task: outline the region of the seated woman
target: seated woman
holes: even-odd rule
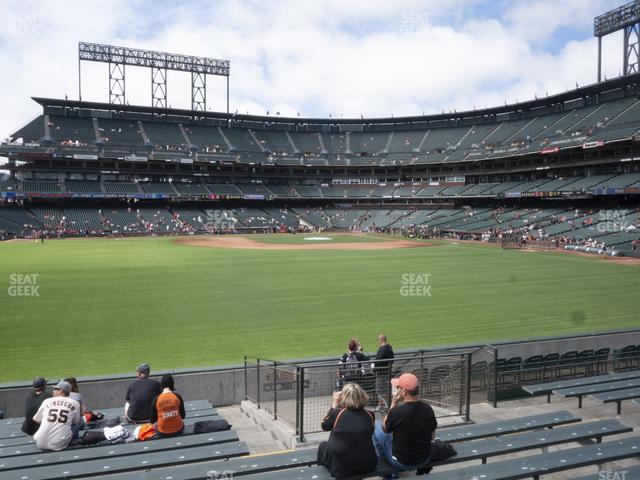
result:
[[[87,410],[82,394],[79,393],[79,389],[76,377],[68,377],[63,380],[67,382],[71,385],[72,389],[69,397],[75,400],[80,404],[81,410],[81,415],[84,415]]]
[[[158,437],[167,437],[181,434],[184,429],[184,424],[183,420],[186,415],[184,407],[184,402],[180,394],[174,392],[174,378],[169,374],[165,374],[162,378],[160,384],[162,390],[160,394],[153,399],[150,412],[150,423],[155,425],[155,432]]]
[[[328,441],[319,445],[317,463],[325,466],[336,479],[345,478],[354,475],[361,475],[371,472],[376,468],[377,458],[372,438],[375,426],[375,415],[364,408],[368,402],[368,395],[361,387],[353,383],[347,383],[340,392],[334,392],[332,406],[327,415],[322,422],[322,430],[331,432]]]

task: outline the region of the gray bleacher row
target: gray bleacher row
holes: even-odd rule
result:
[[[578,407],[582,409],[583,399],[586,396],[601,403],[617,403],[617,414],[621,415],[622,401],[640,399],[640,370],[633,370],[625,373],[615,373],[585,377],[569,380],[524,386],[523,390],[533,395],[546,394],[549,400],[551,394],[564,398],[578,398]]]
[[[429,476],[451,479],[466,478],[525,478],[543,471],[560,471],[587,465],[593,465],[610,460],[637,457],[640,439],[636,437],[600,443],[604,437],[627,433],[634,430],[614,419],[607,419],[584,423],[568,412],[560,411],[523,418],[439,429],[437,437],[454,445],[458,455],[434,465],[435,470]],[[237,458],[224,461],[209,460],[201,463],[176,466],[165,466],[157,465],[144,472],[121,473],[104,476],[105,480],[144,478],[146,480],[193,480],[203,478],[223,478],[272,479],[328,480],[332,477],[325,468],[316,465],[316,449],[302,449],[295,451]],[[516,460],[496,461],[486,465],[487,459],[504,455],[584,441],[591,439],[598,440],[598,445],[567,449],[542,455],[531,455]],[[478,460],[482,465],[439,471],[438,464],[450,465]],[[364,477],[387,474],[393,472],[383,459],[374,472]],[[526,463],[527,471],[521,468]],[[479,473],[477,477],[473,477],[475,471]],[[532,472],[528,476],[522,472]]]
[[[632,458],[637,456],[637,450],[640,446],[640,436],[606,443],[567,449],[550,453],[546,453],[509,460],[497,461],[490,464],[485,464],[443,471],[432,472],[425,478],[440,480],[511,480],[527,478],[539,479],[540,475],[548,475],[586,466],[597,465],[602,461],[612,461]],[[293,468],[289,470],[246,475],[241,477],[249,480],[332,480],[327,470],[319,466]],[[392,471],[382,464],[375,473],[380,474]],[[406,476],[402,478],[410,478],[423,479],[425,476]],[[353,480],[364,477],[354,476],[349,479]]]
[[[25,142],[37,142],[43,139],[47,130],[52,141],[64,144],[76,144],[92,146],[97,142],[108,147],[134,147],[151,146],[158,150],[186,152],[193,147],[208,153],[240,153],[240,161],[255,161],[261,157],[276,163],[293,164],[300,162],[330,165],[365,165],[373,163],[389,164],[449,162],[496,157],[507,150],[509,154],[538,150],[544,147],[558,145],[567,146],[578,145],[588,140],[607,140],[631,137],[636,130],[640,114],[637,97],[626,97],[594,105],[580,105],[560,113],[537,116],[530,119],[500,121],[493,123],[407,131],[398,130],[336,133],[305,132],[219,127],[170,123],[49,115],[41,115],[14,133],[12,137],[23,138]]]
[[[393,184],[367,185],[339,185],[325,186],[262,184],[212,184],[189,182],[124,182],[85,180],[26,180],[22,181],[6,180],[0,183],[0,191],[12,190],[29,194],[53,194],[117,196],[124,195],[160,194],[171,197],[208,197],[212,195],[240,196],[249,195],[262,195],[266,198],[380,198],[487,197],[517,193],[540,192],[588,192],[596,188],[622,188],[640,186],[640,173],[623,173],[621,174],[606,174],[578,177],[547,178],[538,180],[497,183],[474,183],[463,185],[427,185],[423,183],[399,182]]]

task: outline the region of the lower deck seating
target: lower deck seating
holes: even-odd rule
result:
[[[187,414],[184,434],[175,437],[158,439],[141,442],[127,443],[111,445],[73,446],[59,452],[40,451],[29,436],[22,438],[29,443],[7,445],[5,440],[0,440],[0,478],[18,478],[26,480],[38,479],[79,478],[98,476],[108,473],[121,473],[130,472],[139,479],[142,471],[151,468],[161,468],[198,462],[216,460],[226,460],[248,454],[247,444],[239,441],[237,433],[232,430],[209,433],[193,434],[193,424],[200,420],[221,419],[207,400],[185,402]],[[19,431],[22,418],[1,420],[0,431]],[[122,413],[121,408],[102,410],[106,418]],[[125,425],[126,429],[134,429],[136,425]],[[18,442],[21,438],[12,438],[9,442]]]
[[[438,437],[454,444],[458,454],[442,462],[433,463],[434,470],[427,478],[465,479],[480,478],[510,479],[534,477],[547,469],[551,471],[560,471],[598,463],[637,456],[636,450],[640,445],[640,436],[602,443],[602,438],[630,432],[634,430],[614,419],[608,419],[582,423],[568,412],[551,412],[548,414],[476,425],[468,425],[438,430]],[[145,480],[193,480],[203,478],[224,478],[232,474],[232,478],[288,480],[331,480],[331,475],[324,467],[316,465],[316,448],[309,448],[300,450],[256,456],[155,469],[145,472]],[[519,452],[526,452],[556,445],[592,440],[597,440],[597,444],[584,447],[566,449],[541,455],[533,454],[515,460],[495,461],[486,466],[486,459]],[[389,474],[393,472],[385,461],[380,461],[375,471],[363,477],[350,477],[351,480]],[[478,460],[482,465],[439,471],[437,466],[444,464],[451,466],[457,463],[466,463]],[[113,479],[132,480],[137,477],[133,473],[116,476],[112,475],[103,478]],[[528,465],[532,470],[522,470],[521,465]],[[497,470],[495,465],[502,465]]]
[[[288,226],[297,227],[302,219],[308,228],[325,227],[351,230],[384,229],[407,234],[407,228],[418,230],[419,234],[436,229],[450,237],[480,238],[481,234],[489,233],[494,237],[501,231],[515,229],[530,242],[546,242],[550,245],[591,246],[632,255],[633,250],[640,251],[640,209],[576,210],[541,208],[455,208],[408,210],[381,205],[376,208],[297,207],[292,209],[254,203],[251,207],[235,208],[240,227],[261,228],[277,226],[283,223]],[[204,232],[208,229],[204,218],[211,209],[204,209],[184,221],[175,218],[172,211],[179,213],[182,207],[171,208],[159,205],[153,208],[148,206],[135,207],[133,203],[128,207],[100,206],[78,208],[47,206],[37,203],[30,207],[0,207],[0,234],[7,239],[13,236],[27,236],[42,228],[44,222],[49,234],[72,235],[103,235],[113,233],[135,234],[150,233]],[[239,197],[241,193],[235,185],[208,185],[215,194]],[[578,368],[577,364],[565,364],[562,359],[550,372]],[[501,372],[511,375],[526,375],[521,364],[518,369],[514,363],[513,371]],[[110,190],[113,183],[104,183],[107,195],[119,196],[124,194]],[[343,187],[324,187],[325,195],[343,190]],[[296,187],[300,194],[310,188],[320,191],[317,187]],[[139,184],[116,184],[138,190]],[[173,184],[165,182],[164,187],[174,189]]]

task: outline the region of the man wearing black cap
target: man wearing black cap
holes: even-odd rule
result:
[[[148,364],[143,364],[137,367],[137,379],[132,382],[127,389],[126,398],[125,414],[129,423],[149,423],[149,416],[153,399],[161,393],[161,388],[158,382],[149,378],[150,368]]]
[[[35,434],[38,429],[39,425],[33,421],[33,417],[36,413],[45,399],[51,396],[46,390],[46,379],[39,377],[34,380],[32,386],[32,390],[26,399],[25,406],[25,418],[22,427],[22,431],[26,434],[32,436]]]
[[[61,381],[54,388],[53,397],[45,399],[32,419],[40,426],[34,436],[37,447],[43,450],[49,450],[58,451],[66,448],[76,435],[81,425],[80,403],[68,396],[72,389],[68,382]]]

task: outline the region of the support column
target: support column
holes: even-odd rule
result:
[[[115,63],[109,63],[109,103],[114,104],[124,105],[126,100],[125,95],[125,64]]]
[[[151,67],[151,80],[152,102],[152,107],[157,108],[167,108],[167,70],[162,68]]]
[[[636,24],[628,26],[624,28],[624,67],[623,71],[624,75],[628,75],[640,72],[640,24],[636,23]]]
[[[193,72],[191,73],[192,87],[192,111],[206,111],[206,73]]]
[[[597,82],[600,83],[601,81],[602,59],[602,37],[598,35],[598,56],[597,60],[598,64],[597,69]]]

